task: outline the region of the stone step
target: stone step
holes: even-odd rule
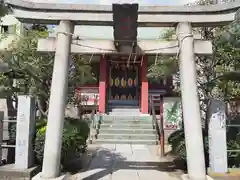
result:
[[[124,124],[128,125],[126,124],[131,125],[129,124],[134,125],[140,125],[138,126],[145,125],[150,125],[148,126],[152,125],[151,126],[153,125],[152,121],[148,121],[142,120],[138,121],[132,120],[103,120],[101,123],[101,125],[105,124],[120,125],[124,125]]]
[[[115,109],[113,108],[118,109],[139,109],[141,108],[137,105],[108,105],[108,109]]]
[[[140,112],[109,112],[109,115],[114,116],[123,116],[121,115],[125,114],[133,116],[140,116]]]
[[[154,140],[135,140],[119,139],[97,139],[96,142],[96,144],[131,144],[146,145],[157,145],[158,143],[158,141]]]
[[[103,134],[101,133],[106,134],[155,134],[155,130],[153,129],[121,129],[115,128],[117,129],[109,128],[105,128],[107,129],[103,128],[103,130],[101,127],[99,130],[99,134]]]
[[[112,139],[125,140],[123,139],[130,140],[156,140],[157,138],[155,134],[106,134],[102,133],[98,135],[98,139]]]
[[[130,109],[126,108],[111,108],[113,109],[109,109],[109,111],[114,112],[123,112],[121,113],[128,112],[136,112],[140,113],[140,109],[138,108],[128,108]]]
[[[122,120],[120,121],[126,120],[126,121],[130,120],[143,121],[143,120],[148,121],[152,121],[152,117],[150,116],[145,116],[133,115],[135,116],[120,114],[122,115],[102,115],[101,118],[103,121],[114,120]]]
[[[120,124],[114,123],[104,123],[102,124],[101,124],[100,128],[103,129],[113,128],[114,129],[153,129],[153,125],[151,124],[141,124],[125,123],[127,124],[119,123]]]

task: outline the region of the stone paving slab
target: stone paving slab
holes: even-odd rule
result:
[[[221,177],[211,177],[215,180],[240,180],[240,176],[223,176]]]
[[[157,150],[156,146],[149,148],[149,146],[141,145],[120,144],[112,145],[114,144],[102,145],[98,150],[87,171],[79,173],[73,176],[72,176],[70,180],[148,180],[146,179],[155,180],[160,180],[158,179],[167,180],[175,180],[180,179],[180,175],[176,175],[174,168],[170,167],[173,165],[172,162],[165,162],[156,154]]]
[[[86,171],[85,172],[79,173],[76,175],[72,176],[69,180],[99,180],[97,179],[106,180],[104,179],[110,180],[112,175],[111,176],[111,171],[107,169],[99,168],[98,169],[94,169]]]
[[[179,179],[175,177],[171,177],[167,172],[160,172],[156,170],[147,170],[149,171],[144,170],[140,170],[138,173],[140,178],[138,179],[143,180],[160,180],[158,179],[165,180],[179,180]]]
[[[130,144],[116,144],[116,151],[117,153],[126,154],[132,154],[132,149]]]
[[[128,170],[117,170],[119,171],[115,171],[112,176],[112,179],[115,180],[128,180],[126,179],[133,180],[139,180],[139,179],[138,175],[136,171]]]
[[[116,145],[114,144],[101,144],[101,147],[107,149],[115,151],[116,149]]]

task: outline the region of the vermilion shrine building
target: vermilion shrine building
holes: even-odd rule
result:
[[[82,86],[78,87],[78,91],[82,96],[87,95],[87,100],[86,105],[98,105],[100,113],[107,113],[107,107],[112,105],[119,106],[132,106],[139,107],[143,114],[148,114],[148,108],[149,96],[155,93],[165,95],[171,95],[172,91],[172,77],[169,77],[159,83],[155,84],[149,81],[147,77],[146,77],[148,69],[148,55],[137,59],[135,63],[134,63],[132,58],[131,61],[128,65],[128,57],[126,56],[119,57],[109,56],[100,56],[99,62],[95,62],[97,67],[99,66],[99,71],[98,68],[95,72],[99,79],[98,78],[99,83],[89,84]]]

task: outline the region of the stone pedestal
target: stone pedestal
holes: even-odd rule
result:
[[[55,178],[44,178],[40,175],[42,174],[40,173],[38,174],[31,179],[32,180],[68,180],[69,178],[69,176],[65,174],[59,176]]]
[[[35,101],[32,97],[28,96],[19,96],[18,99],[17,123],[16,134],[16,138],[15,159],[15,168],[18,169],[27,169],[33,166],[34,165],[33,144],[33,140],[35,132],[35,124],[36,110]]]
[[[20,179],[29,180],[40,171],[40,167],[36,166],[34,166],[33,145],[33,140],[35,133],[35,119],[36,111],[35,102],[33,98],[29,96],[19,96],[18,99],[18,106],[16,132],[16,137],[15,160],[15,164],[10,164],[2,166],[0,166],[0,180],[5,179],[18,180]],[[3,114],[4,113],[0,112],[0,120],[4,119],[3,118]]]
[[[0,179],[3,180],[22,180],[22,179],[26,180],[30,180],[40,171],[40,167],[36,166],[27,169],[21,170],[22,169],[17,169],[15,168],[15,164],[7,164],[9,165],[0,166]]]
[[[212,100],[211,99],[210,104],[208,111],[209,123],[209,152],[209,162],[211,172],[218,173],[226,173],[228,172],[228,168],[227,147],[226,126],[226,104],[222,101],[216,100]]]
[[[181,177],[182,180],[191,180],[188,175],[189,174],[183,174]],[[214,180],[212,177],[208,176],[206,176],[205,180]]]

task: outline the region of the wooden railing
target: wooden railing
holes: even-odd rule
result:
[[[154,101],[154,97],[152,97],[157,95],[151,95],[149,99],[149,103],[150,109],[149,107],[150,112],[152,115],[153,124],[156,130],[156,134],[157,133],[160,144],[160,154],[161,156],[165,156],[165,151],[164,142],[165,142],[164,138],[164,134],[163,119],[163,115],[162,117],[163,113],[161,108],[160,109],[160,119],[158,119],[156,115],[156,111],[155,109],[156,103]],[[159,95],[160,101],[162,101],[162,99],[161,95]],[[159,107],[159,105],[157,106]],[[161,104],[160,106],[161,107]]]

